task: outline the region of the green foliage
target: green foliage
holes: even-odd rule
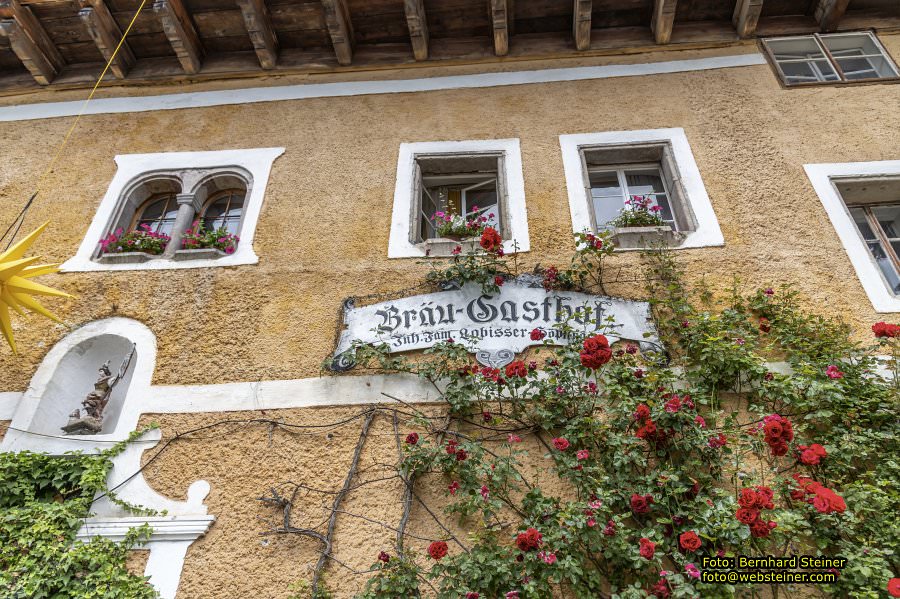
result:
[[[0,453],[0,594],[11,599],[76,598],[136,599],[157,597],[156,593],[145,578],[131,574],[125,568],[127,551],[146,542],[152,531],[148,526],[132,529],[121,544],[99,537],[86,542],[75,541],[75,535],[89,511],[95,494],[104,492],[115,498],[106,487],[106,478],[114,458],[131,441],[145,431],[139,431],[127,440],[99,454],[89,455],[73,452],[55,456],[30,452]]]

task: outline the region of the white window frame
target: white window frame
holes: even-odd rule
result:
[[[900,176],[900,160],[868,162],[808,164],[804,165],[804,169],[825,209],[866,293],[877,313],[889,313],[900,312],[900,296],[894,294],[887,284],[869,249],[864,242],[836,185],[838,179]]]
[[[400,145],[388,248],[388,258],[426,257],[426,243],[413,243],[411,239],[415,224],[412,220],[413,214],[418,219],[415,173],[416,156],[448,154],[502,153],[502,172],[497,173],[499,187],[505,191],[501,211],[505,210],[505,222],[509,222],[509,231],[501,231],[504,238],[503,248],[506,253],[530,251],[530,245],[519,139],[420,142],[404,143]]]
[[[682,185],[682,199],[693,214],[695,225],[694,231],[682,231],[683,241],[672,249],[724,246],[724,238],[683,128],[658,129],[571,134],[559,136],[566,181],[573,232],[578,233],[592,230],[592,207],[590,195],[585,187],[585,175],[581,152],[585,149],[613,146],[622,146],[626,148],[631,144],[661,143],[669,145]],[[629,248],[616,251],[640,251],[641,248]],[[669,195],[670,203],[677,201],[674,195]]]
[[[118,169],[75,255],[61,266],[62,272],[182,269],[256,264],[260,261],[253,248],[253,241],[273,161],[285,152],[285,148],[255,148],[236,150],[116,155],[115,159]],[[221,169],[225,172],[236,167],[249,173],[252,178],[245,201],[240,232],[240,240],[234,253],[215,259],[204,259],[180,261],[157,258],[140,263],[106,264],[94,260],[100,240],[107,234],[134,183],[154,172],[179,170],[202,169],[213,171]]]

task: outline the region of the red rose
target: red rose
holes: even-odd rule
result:
[[[555,448],[561,451],[565,451],[570,445],[569,441],[566,439],[561,437],[559,438],[555,438],[552,440]]]
[[[762,316],[759,320],[759,327],[760,331],[766,333],[770,332],[771,326],[769,320]]]
[[[810,465],[815,465],[819,464],[821,459],[815,452],[810,449],[806,449],[801,452],[800,456],[800,460],[803,464]]]
[[[774,493],[771,488],[764,486],[755,486],[756,498],[755,507],[759,509],[774,509],[773,501]]]
[[[446,556],[448,551],[448,547],[446,542],[442,541],[435,541],[430,544],[427,550],[430,557],[431,557],[435,560],[439,560]]]
[[[585,351],[580,352],[580,359],[582,366],[595,370],[599,368],[610,361],[612,354],[611,349],[607,348],[605,349],[600,349],[593,353]]]
[[[451,495],[455,495],[455,494],[460,487],[460,483],[457,481],[453,481],[448,487],[449,491]]]
[[[872,325],[872,330],[876,338],[891,338],[900,337],[900,326],[893,324],[889,324],[885,322],[880,322]]]
[[[480,244],[483,249],[489,252],[495,252],[501,247],[502,240],[498,232],[492,227],[487,227],[481,235]]]
[[[640,403],[637,407],[634,413],[634,418],[641,421],[645,420],[650,417],[651,412],[649,408],[646,404]]]
[[[526,365],[523,361],[518,360],[512,362],[506,366],[505,372],[507,377],[510,378],[518,377],[522,378],[526,377],[528,373],[528,369]]]
[[[455,453],[456,461],[465,461],[467,458],[467,453],[464,449],[460,449]]]
[[[505,281],[503,277],[499,275],[498,275],[494,277],[495,286],[496,284],[498,287],[503,285]]]
[[[750,509],[755,507],[757,502],[757,496],[756,492],[752,489],[748,488],[742,488],[738,500],[738,504],[743,508]]]
[[[737,520],[744,524],[751,525],[759,516],[759,510],[751,508],[739,508],[736,513]]]
[[[530,335],[530,339],[534,341],[540,341],[544,339],[547,335],[543,331],[538,328],[536,328],[531,331]]]
[[[786,455],[788,451],[788,445],[783,442],[779,442],[774,444],[770,445],[770,450],[773,455],[778,457]]]
[[[386,551],[381,551],[378,556],[378,560],[384,563],[388,563],[390,560],[390,555],[385,552]]]
[[[639,538],[639,552],[642,557],[648,560],[653,559],[655,552],[655,544],[647,538]]]
[[[516,538],[516,545],[521,551],[525,552],[537,549],[542,543],[542,536],[540,532],[533,528],[529,528],[523,533],[519,533]]]
[[[466,598],[467,599],[479,599],[481,595],[477,592],[467,592],[465,596]]]
[[[633,513],[638,514],[650,512],[650,506],[653,501],[652,495],[649,494],[645,495],[632,494],[630,501],[630,506]]]
[[[778,525],[773,521],[765,521],[760,518],[750,525],[751,534],[753,537],[760,538],[768,537],[772,529],[773,529]]]
[[[900,597],[900,578],[891,578],[888,582],[887,587],[888,593],[893,597]]]
[[[407,435],[405,440],[407,444],[412,445],[416,445],[419,439],[419,435],[416,432],[412,432]]]
[[[682,549],[686,551],[695,552],[702,546],[702,542],[698,535],[693,531],[689,531],[682,533],[679,537],[679,543]]]

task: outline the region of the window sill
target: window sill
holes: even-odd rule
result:
[[[647,249],[660,245],[671,248],[677,248],[684,239],[684,234],[673,231],[669,226],[650,226],[648,227],[625,227],[612,229],[612,242],[617,250]]]
[[[96,258],[84,260],[75,257],[65,263],[61,269],[62,273],[142,270],[166,270],[196,268],[207,268],[257,264],[260,260],[251,247],[240,247],[232,254],[227,254],[215,248],[207,249],[178,250],[172,260],[158,255],[152,255],[141,252],[129,252],[114,254],[104,254]]]
[[[453,256],[453,251],[456,247],[460,247],[462,255],[473,254],[479,247],[480,237],[472,237],[458,240],[447,238],[438,238],[426,240],[424,243],[417,244],[428,257],[449,257]]]

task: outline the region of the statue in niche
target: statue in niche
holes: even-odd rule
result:
[[[134,353],[134,346],[122,364],[118,372],[114,376],[110,368],[110,361],[105,362],[98,371],[98,379],[94,384],[94,388],[82,402],[84,413],[82,417],[81,410],[77,409],[69,415],[69,421],[62,429],[66,434],[77,435],[87,435],[98,434],[102,431],[103,421],[103,413],[109,401],[113,388],[124,376],[129,366]]]

